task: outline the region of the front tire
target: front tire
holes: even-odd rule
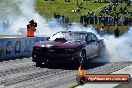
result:
[[[77,75],[76,80],[79,85],[84,85],[86,82],[86,78],[83,76],[78,76]]]
[[[42,62],[41,61],[37,61],[39,62],[36,62],[36,67],[41,67],[42,66]]]
[[[83,49],[81,52],[80,50],[80,55],[79,64],[81,65],[85,63],[86,59],[86,53]]]

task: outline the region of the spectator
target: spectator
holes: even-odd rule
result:
[[[62,22],[65,23],[65,18],[66,17],[62,16]]]
[[[114,33],[115,37],[119,37],[120,32],[117,26],[116,29],[115,28]]]
[[[109,7],[109,11],[111,12],[112,8],[111,4]]]
[[[102,26],[99,32],[99,33],[102,38],[105,34],[104,26]]]
[[[112,17],[110,16],[108,16],[108,25],[112,25]]]
[[[76,12],[80,12],[80,6],[78,4]]]
[[[118,25],[119,16],[118,18],[116,15],[115,20],[115,24]]]
[[[102,16],[101,13],[98,17],[99,21],[99,24],[101,24],[101,20]]]
[[[128,10],[127,9],[126,5],[124,8],[124,11]]]
[[[123,8],[121,6],[120,8],[120,12],[122,13],[123,12]]]
[[[83,16],[80,16],[80,23],[83,24],[83,20],[84,20]]]
[[[123,25],[124,18],[122,17],[124,16],[120,16],[119,21],[119,25]]]
[[[86,15],[83,16],[84,20],[84,24],[87,24],[87,19]]]
[[[95,25],[96,23],[97,25],[98,21],[96,14],[94,17],[95,20],[94,21]]]
[[[116,7],[114,5],[113,11],[116,11]]]

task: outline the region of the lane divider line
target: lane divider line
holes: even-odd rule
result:
[[[127,67],[131,65],[126,65],[128,66],[125,66],[114,71],[109,73],[110,74],[114,72],[118,71]]]
[[[74,88],[80,85],[78,84],[74,84],[72,85],[71,85],[67,88]]]

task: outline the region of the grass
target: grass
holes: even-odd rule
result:
[[[93,12],[97,15],[98,15],[101,9],[105,6],[107,6],[108,3],[95,3],[88,1],[90,2],[85,2],[81,0],[78,0],[79,6],[82,2],[81,8],[82,6],[81,11],[82,12],[77,12],[73,13],[72,10],[76,10],[77,6],[77,0],[70,0],[70,2],[65,2],[65,0],[58,0],[52,1],[48,0],[50,1],[40,0],[36,0],[36,11],[40,13],[41,15],[46,17],[48,19],[53,18],[54,14],[53,16],[54,12],[60,13],[58,14],[62,15],[66,17],[69,17],[71,22],[79,22],[81,14],[82,15],[86,15],[88,11],[89,12]],[[119,8],[122,6],[124,8],[126,4],[127,3],[119,3],[119,5],[117,7],[117,14],[119,14]],[[132,6],[129,6],[127,7],[129,11],[132,10]],[[111,0],[106,0],[109,1]],[[128,16],[130,15],[125,15]]]
[[[77,6],[77,4],[76,0],[71,0],[71,2],[66,2],[63,0],[57,0],[53,2],[49,1],[40,0],[36,0],[36,11],[39,12],[39,13],[47,18],[52,18],[55,11],[56,12],[60,14],[60,15],[64,15],[65,17],[69,17],[72,22],[79,22],[80,16],[82,15],[86,15],[88,11],[89,12],[90,12],[92,11],[96,13],[97,15],[100,11],[100,9],[107,5],[106,3],[98,4],[99,3],[85,2],[81,0],[77,0],[80,2],[78,3],[83,3],[82,5],[81,12],[76,13],[78,12],[73,13],[72,10],[76,10]]]

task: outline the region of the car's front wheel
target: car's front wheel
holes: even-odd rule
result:
[[[36,63],[36,67],[41,67],[42,66],[42,62],[41,61],[37,61]]]
[[[83,49],[81,52],[80,50],[80,56],[79,63],[82,64],[86,61],[86,53]]]
[[[77,75],[76,80],[79,85],[82,85],[86,83],[86,78],[83,76],[78,76]]]

